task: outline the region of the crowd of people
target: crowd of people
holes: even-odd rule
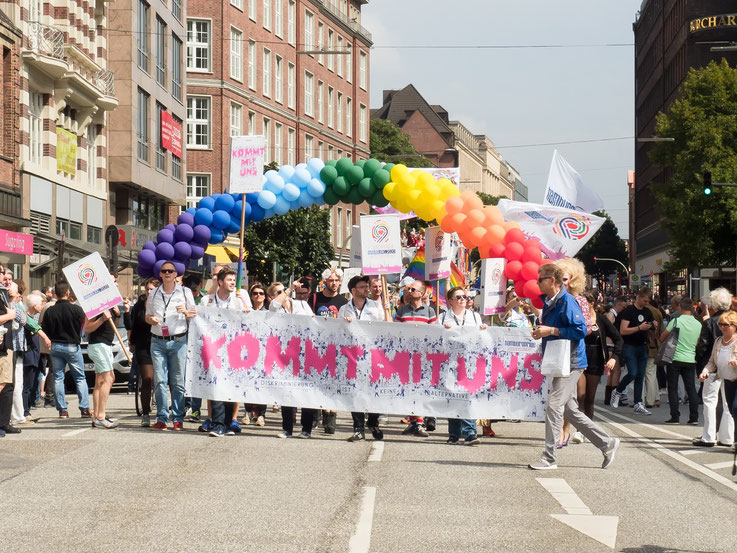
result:
[[[612,464],[619,442],[593,421],[595,399],[601,378],[605,377],[604,404],[617,409],[628,405],[630,389],[634,415],[650,416],[666,393],[670,409],[668,424],[680,424],[680,401],[688,403],[688,424],[699,424],[699,405],[703,402],[703,433],[692,442],[699,447],[734,446],[737,409],[737,302],[725,288],[719,288],[697,302],[682,296],[673,296],[668,309],[658,305],[648,288],[641,288],[631,300],[624,296],[607,298],[595,290],[586,290],[587,279],[582,262],[572,258],[541,265],[538,281],[545,301],[541,311],[516,295],[513,288],[508,289],[504,314],[491,318],[481,316],[474,305],[474,291],[461,287],[448,288],[444,302],[439,302],[432,283],[408,279],[388,294],[379,279],[355,275],[347,284],[348,294],[341,294],[342,270],[332,267],[324,272],[320,289],[311,277],[301,277],[288,284],[252,282],[247,289],[236,290],[236,273],[226,265],[215,266],[211,285],[205,289],[200,275],[179,276],[173,263],[162,264],[159,279],[145,281],[142,294],[90,320],[73,300],[67,282],[26,293],[25,284],[0,266],[0,437],[36,422],[33,411],[37,406],[55,406],[61,419],[70,418],[64,386],[67,366],[76,389],[79,411],[95,428],[112,429],[119,424],[107,415],[106,405],[114,380],[112,347],[117,326],[128,332],[128,344],[134,356],[129,387],[140,386],[141,426],[159,430],[183,431],[185,419],[199,424],[198,430],[215,437],[240,433],[244,424],[264,425],[271,409],[281,413],[280,439],[295,436],[296,406],[241,405],[230,402],[206,401],[207,417],[202,399],[185,397],[184,380],[189,321],[198,315],[198,305],[243,312],[264,311],[341,318],[347,321],[381,321],[485,329],[488,325],[528,328],[534,338],[543,340],[544,361],[558,355],[560,342],[570,342],[569,374],[552,377],[546,410],[545,448],[540,459],[529,466],[539,470],[556,468],[556,451],[587,440],[604,453],[603,468]],[[487,437],[495,434],[490,420],[452,419],[448,421],[448,444],[479,444],[478,426]],[[299,437],[308,439],[320,424],[326,434],[336,433],[336,412],[301,408]],[[367,428],[375,440],[383,440],[382,413],[353,412],[350,442],[365,440]],[[425,438],[438,427],[434,417],[407,416],[405,434]],[[84,370],[83,339],[96,375],[91,404]],[[666,340],[676,345],[671,362],[656,364],[657,351]]]

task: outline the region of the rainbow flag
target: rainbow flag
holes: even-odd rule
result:
[[[446,294],[446,285],[450,280],[450,288],[460,286],[465,287],[466,283],[465,278],[457,266],[451,260],[451,276],[447,279],[443,279],[439,281],[440,289],[440,293],[439,300],[442,305],[446,304],[445,296]],[[404,274],[403,278],[408,276],[418,280],[425,280],[425,252],[424,248],[419,248]]]

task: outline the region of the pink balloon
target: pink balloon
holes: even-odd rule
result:
[[[521,277],[526,281],[537,280],[538,274],[539,265],[531,261],[523,263],[520,273]]]
[[[512,261],[507,263],[504,271],[507,278],[511,280],[515,281],[519,278],[520,272],[522,268],[522,263],[518,261]]]
[[[521,260],[522,255],[524,252],[522,245],[517,242],[512,242],[507,244],[504,253],[505,256],[508,261],[517,261]]]
[[[533,246],[529,246],[524,249],[521,259],[524,262],[533,262],[539,265],[542,260],[542,255],[541,251]]]
[[[537,280],[529,280],[523,285],[523,290],[526,298],[533,299],[537,298],[541,295],[541,291],[538,284]]]

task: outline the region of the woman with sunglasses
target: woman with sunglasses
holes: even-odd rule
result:
[[[248,295],[251,300],[253,311],[268,311],[268,299],[266,295],[266,287],[259,282],[254,282],[250,287],[248,291]],[[252,419],[255,425],[263,427],[265,424],[266,405],[246,404],[244,407],[246,413],[240,422],[244,425],[249,425]]]
[[[501,320],[506,327],[521,328],[533,328],[527,316],[522,311],[519,299],[513,288],[510,288],[506,297],[506,312],[501,316]]]
[[[704,447],[712,447],[717,443],[723,446],[731,447],[735,441],[735,425],[734,421],[737,415],[737,315],[734,311],[726,311],[719,317],[718,325],[723,335],[715,341],[709,360],[699,376],[700,382],[712,381],[717,382],[721,380],[721,385],[724,389],[724,410],[719,431],[719,441],[716,443],[716,402],[710,402],[704,401],[704,424],[702,437],[693,439],[693,445]]]

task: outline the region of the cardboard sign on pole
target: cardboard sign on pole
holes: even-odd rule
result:
[[[265,137],[261,135],[231,136],[229,171],[229,187],[228,191],[232,194],[243,194],[261,191],[263,186],[263,174],[265,147]]]
[[[115,282],[100,254],[96,252],[63,268],[63,272],[74,294],[88,319],[92,319],[106,310],[121,304],[123,300]]]
[[[506,286],[506,280],[504,273],[506,262],[505,258],[488,258],[482,260],[481,265],[480,279],[481,287],[481,315],[494,315],[506,312],[505,298]]]
[[[361,237],[361,258],[363,270],[363,274],[374,275],[396,274],[402,272],[401,244],[400,221],[398,216],[378,215],[370,215],[360,217]]]
[[[425,275],[428,280],[438,280],[450,277],[451,273],[451,253],[450,236],[443,232],[441,228],[439,226],[428,228],[426,232],[425,249]]]
[[[349,267],[362,267],[361,256],[361,237],[360,226],[356,225],[352,225],[350,261]]]

